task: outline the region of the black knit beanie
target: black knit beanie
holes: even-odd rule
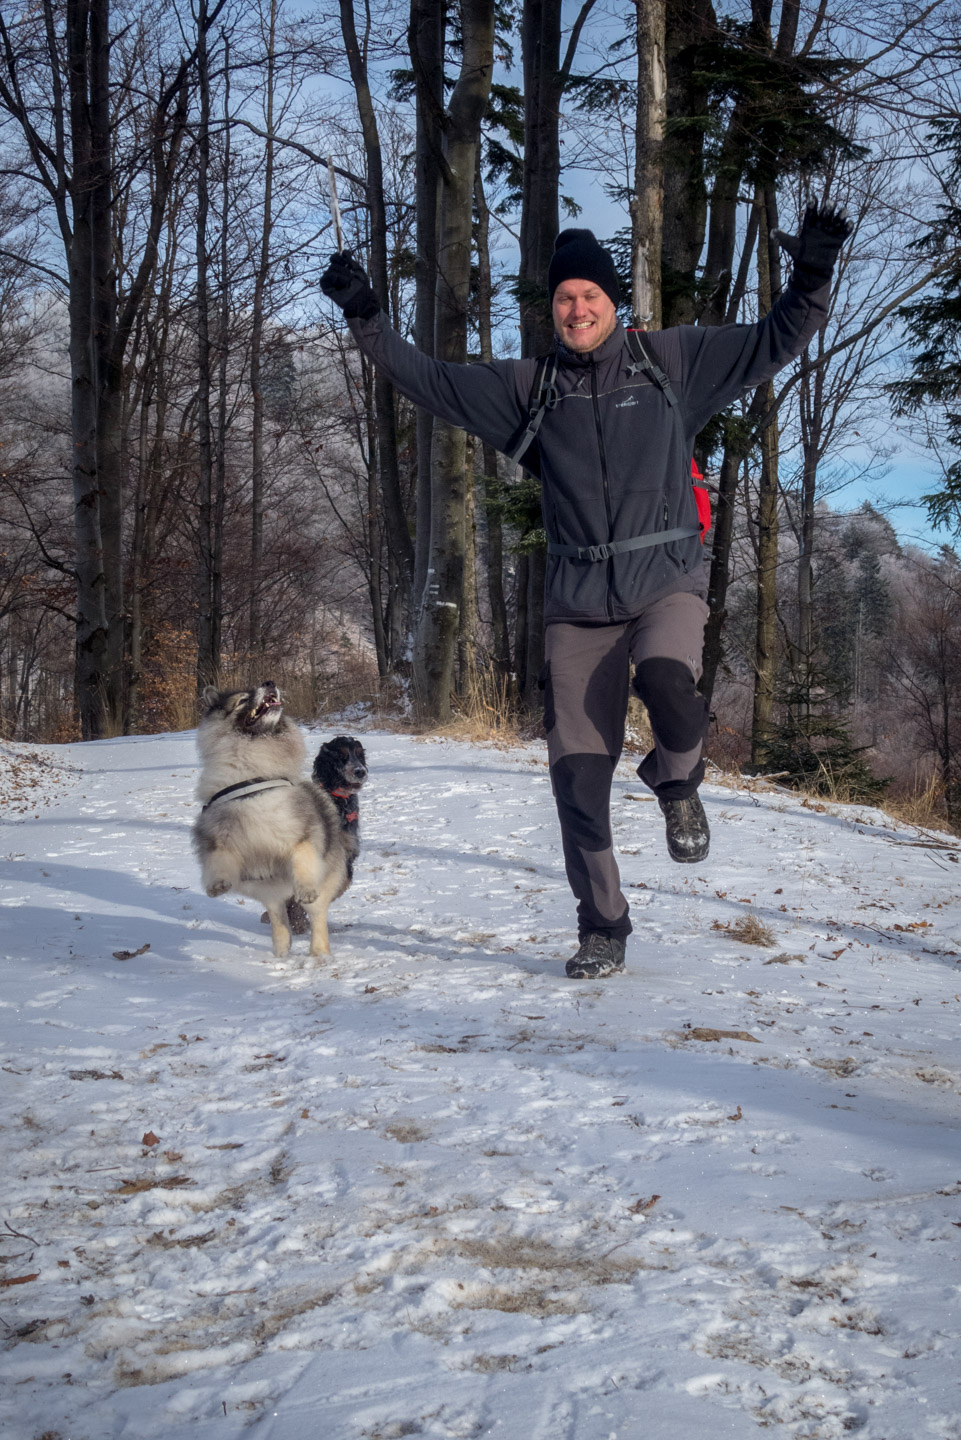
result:
[[[549,300],[553,300],[555,289],[564,281],[578,279],[594,283],[606,293],[616,307],[620,302],[620,292],[614,262],[609,252],[600,245],[592,231],[587,229],[569,228],[558,234],[548,273]]]

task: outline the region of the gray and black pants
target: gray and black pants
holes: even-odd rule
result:
[[[613,851],[610,812],[611,781],[622,749],[630,683],[648,711],[656,744],[638,767],[638,774],[660,799],[679,799],[694,794],[703,777],[702,747],[707,724],[707,705],[695,686],[700,675],[703,635],[709,607],[694,593],[678,593],[657,601],[632,621],[603,625],[551,623],[546,630],[545,718],[551,778],[559,816],[568,879],[577,901],[579,936],[598,931],[623,940],[632,930]]]

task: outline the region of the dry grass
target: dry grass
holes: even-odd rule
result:
[[[735,920],[727,922],[716,920],[712,923],[712,929],[725,932],[741,943],[767,947],[771,947],[776,943],[773,930],[761,920],[753,910]]]
[[[925,829],[940,829],[958,833],[957,828],[950,824],[946,816],[943,785],[936,775],[927,780],[916,775],[913,786],[898,794],[886,797],[881,808],[890,816],[909,825]]]
[[[452,697],[453,714],[451,720],[439,726],[429,725],[430,733],[460,740],[492,743],[508,746],[520,744],[530,736],[530,717],[519,709],[510,693],[508,678],[498,674],[491,668],[480,669],[472,667],[461,693]]]
[[[509,679],[498,673],[490,664],[480,667],[472,664],[457,691],[450,695],[451,716],[448,720],[439,722],[410,709],[406,695],[399,692],[383,697],[379,706],[372,701],[370,718],[383,728],[424,737],[438,737],[510,748],[544,736],[541,707],[530,709],[518,701],[512,693]]]

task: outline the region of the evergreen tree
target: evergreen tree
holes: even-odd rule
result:
[[[919,347],[911,357],[911,376],[890,386],[897,412],[903,415],[917,413],[927,406],[939,407],[941,414],[939,429],[948,455],[961,455],[961,254],[958,247],[961,236],[961,117],[937,122],[928,136],[933,150],[946,158],[942,181],[946,198],[929,233],[916,243],[924,256],[951,255],[955,257],[935,280],[930,294],[902,310],[910,343]],[[932,524],[961,535],[961,458],[945,464],[943,486],[922,497]]]

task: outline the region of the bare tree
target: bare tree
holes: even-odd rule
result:
[[[118,125],[110,74],[115,37],[111,35],[109,0],[68,0],[63,12],[47,0],[37,10],[8,17],[0,11],[0,108],[19,129],[23,146],[23,167],[51,204],[65,255],[69,299],[73,477],[77,595],[76,697],[84,739],[122,728],[124,620],[121,439],[123,363],[137,315],[155,267],[159,237],[187,123],[188,83],[196,58],[195,49],[160,67],[154,99],[124,95],[126,104],[146,104],[151,144],[125,158],[134,171],[150,173],[149,215],[138,266],[121,301],[114,262],[115,207],[122,188],[116,174]],[[204,13],[204,30],[212,24],[226,0],[219,0],[214,9]],[[137,28],[142,37],[156,17],[143,15]]]
[[[467,357],[467,314],[471,267],[471,230],[476,154],[492,76],[494,17],[493,0],[462,0],[462,61],[458,80],[451,95],[445,119],[443,190],[439,239],[439,272],[436,318],[436,352],[439,359],[465,364]],[[463,595],[468,476],[465,432],[443,421],[435,419],[432,442],[431,539],[427,582],[418,614],[414,648],[414,673],[418,707],[436,719],[449,716],[455,653]]]

